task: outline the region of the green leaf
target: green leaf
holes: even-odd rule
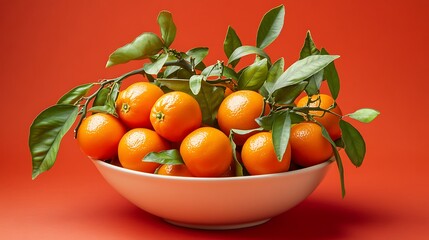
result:
[[[272,130],[274,119],[275,112],[271,112],[271,113],[267,115],[261,116],[255,119],[255,120],[262,129],[265,130],[269,131]],[[302,122],[306,120],[302,115],[295,113],[297,112],[290,111],[289,114],[289,116],[291,120],[291,124],[294,124]]]
[[[306,92],[308,96],[310,96],[318,94],[323,80],[323,69],[320,71],[308,78],[308,84],[305,89]]]
[[[177,71],[181,69],[179,66],[167,66],[164,71],[163,74],[163,78],[172,78],[172,77],[176,72],[177,74]]]
[[[231,68],[227,66],[223,65],[220,68],[220,64],[214,64],[205,68],[201,73],[202,76],[203,74],[206,78],[209,77],[213,76],[217,76],[220,78],[224,77],[236,80],[238,80],[238,77],[236,72]]]
[[[50,169],[53,165],[56,159],[60,144],[63,137],[69,130],[75,121],[78,115],[79,107],[71,104],[59,104],[50,107],[40,113],[33,122],[30,128],[29,142],[29,146],[32,157],[32,178],[35,179],[40,174]]]
[[[132,42],[121,47],[116,50],[109,56],[109,60],[106,64],[106,68],[119,64],[126,63],[132,60],[142,59],[147,58],[159,52],[164,46],[163,42],[161,40],[156,34],[149,32],[145,32],[139,36]]]
[[[340,82],[338,74],[334,62],[330,62],[324,69],[324,74],[323,78],[327,80],[328,85],[331,94],[334,99],[337,99],[340,89]],[[325,50],[327,49],[322,48],[321,51],[321,55],[329,55],[329,53]]]
[[[189,71],[185,69],[182,68],[178,70],[176,74],[177,78],[180,79],[189,79],[193,74]]]
[[[241,90],[258,90],[264,83],[267,77],[268,72],[267,59],[263,59],[261,60],[256,62],[246,68],[240,76],[238,82],[238,88]]]
[[[233,142],[234,134],[234,133],[231,129],[229,136],[230,143],[232,148],[233,157],[235,165],[235,175],[238,176],[244,176],[244,171],[243,167],[239,161],[237,157],[236,150],[237,147],[234,141]]]
[[[203,119],[203,123],[210,126],[214,126],[216,122],[217,110],[224,98],[224,88],[207,83],[204,81],[201,82],[201,88],[198,94],[196,95],[193,94],[189,86],[189,80],[181,79],[158,79],[155,81],[162,86],[172,90],[185,92],[189,94],[195,98],[198,102],[201,108],[202,112]]]
[[[237,48],[236,48],[230,56],[228,60],[228,65],[237,60],[243,57],[248,55],[255,54],[268,60],[268,63],[270,63],[270,59],[268,55],[263,49],[252,46],[241,46]]]
[[[84,84],[76,87],[71,90],[64,95],[58,100],[57,104],[76,104],[82,97],[86,96],[86,95],[93,86],[94,84],[92,83],[88,83],[90,84]]]
[[[349,116],[349,117],[364,123],[369,123],[373,121],[380,113],[379,111],[373,109],[367,108],[363,108],[358,110],[353,113],[346,115]]]
[[[296,84],[306,79],[320,71],[330,63],[339,57],[335,55],[313,55],[297,61],[288,68],[277,80],[271,90],[270,94],[279,89],[288,86]]]
[[[311,36],[311,35],[310,31],[307,31],[307,33],[305,41],[300,53],[300,59],[303,59],[309,56],[314,55],[319,55],[320,53],[320,52],[317,48]]]
[[[308,84],[305,89],[307,95],[311,96],[319,93],[319,91],[321,84],[324,79],[323,69],[311,76],[307,79],[308,83]],[[305,41],[300,53],[300,59],[303,59],[309,56],[315,55],[319,55],[320,54],[320,50],[318,50],[312,38],[310,31],[307,31],[307,33]]]
[[[240,129],[231,129],[230,132],[232,132],[234,134],[244,135],[254,132],[258,132],[263,130],[263,128],[257,128],[253,129],[244,130]]]
[[[335,158],[337,165],[338,170],[339,172],[341,187],[342,193],[342,197],[344,198],[346,194],[345,181],[344,172],[344,168],[343,166],[341,157],[336,147],[332,146]]]
[[[257,42],[256,46],[263,49],[272,43],[279,35],[283,27],[284,23],[285,9],[283,5],[281,5],[272,9],[265,14],[258,28],[257,38]]]
[[[118,83],[114,83],[106,97],[106,100],[104,105],[99,105],[91,107],[88,111],[92,112],[105,113],[110,114],[116,117],[118,116],[116,110],[115,102],[119,93],[120,84]]]
[[[176,34],[176,26],[173,21],[172,15],[170,12],[166,11],[161,11],[159,15],[158,16],[158,23],[160,27],[161,32],[161,36],[164,41],[164,45],[168,48],[171,45],[175,38]]]
[[[109,114],[115,116],[117,116],[116,109],[112,107],[109,105],[98,105],[100,106],[95,106],[90,108],[88,111],[95,113],[104,113]]]
[[[142,160],[144,162],[153,162],[161,164],[184,164],[183,160],[178,149],[171,149],[170,150],[166,150],[158,152],[152,152],[147,154]]]
[[[366,151],[366,147],[365,142],[363,138],[357,129],[355,128],[349,123],[341,119],[339,124],[341,129],[343,142],[344,142],[344,148],[347,155],[353,164],[357,167],[361,166],[362,162],[363,162]]]
[[[281,75],[284,71],[284,58],[280,58],[271,66],[268,72],[267,79],[264,83],[260,90],[260,93],[264,96],[267,100],[270,94],[269,93],[271,92],[275,82]]]
[[[301,114],[297,114],[296,112],[291,111],[290,114],[291,120],[291,124],[294,124],[306,121],[306,120]]]
[[[196,70],[200,70],[201,71],[205,69],[206,67],[206,66],[202,60],[201,62],[200,62],[194,67]]]
[[[339,148],[344,148],[344,143],[341,137],[339,138],[334,141],[336,146]]]
[[[209,50],[207,47],[196,47],[198,48],[194,48],[187,51],[186,54],[188,57],[189,58],[184,58],[188,61],[190,61],[191,56],[194,60],[194,62],[195,66],[199,65],[208,54]]]
[[[155,81],[155,77],[149,74],[147,74],[145,72],[144,76],[148,79],[147,80],[152,83]]]
[[[111,88],[110,94],[108,96],[109,98],[107,99],[108,103],[108,104],[112,104],[113,106],[114,107],[115,107],[115,103],[120,91],[120,85],[121,87],[120,83],[114,83],[112,87]]]
[[[291,118],[288,110],[284,111],[274,113],[274,118],[272,128],[272,136],[274,148],[277,158],[278,161],[282,161],[284,154],[285,153],[288,146],[290,134],[291,122]]]
[[[162,68],[166,62],[168,58],[168,54],[163,54],[159,56],[159,58],[155,60],[156,61],[150,63],[146,63],[144,66],[144,71],[148,74],[158,74],[158,73]]]
[[[245,174],[245,170],[241,164],[238,160],[236,153],[236,149],[237,147],[234,141],[234,136],[235,134],[244,135],[254,132],[258,132],[263,130],[263,128],[257,128],[248,130],[235,129],[231,129],[230,132],[229,136],[231,147],[232,145],[233,156],[235,163],[235,170],[236,176],[244,176]]]
[[[271,113],[270,114],[262,116],[259,117],[255,119],[255,120],[262,129],[268,131],[272,130],[272,127],[274,119],[274,115],[275,114]]]
[[[241,46],[242,46],[241,40],[240,39],[236,33],[236,31],[230,26],[229,25],[227,32],[224,42],[224,52],[227,58],[230,58],[231,54],[233,53],[235,49]],[[232,67],[234,67],[238,64],[239,60],[238,58],[238,60],[231,62]]]
[[[341,187],[342,192],[342,196],[344,199],[346,192],[345,185],[344,170],[341,157],[338,151],[337,147],[335,143],[330,136],[328,132],[322,124],[318,123],[322,130],[322,136],[326,139],[328,140],[332,147],[337,166],[339,172]]]
[[[94,102],[93,101],[93,106],[101,106],[105,105],[107,99],[111,91],[111,89],[110,87],[106,87],[106,88],[101,89],[96,96]]]
[[[224,88],[222,87],[214,86],[203,81],[202,80],[201,89],[198,95],[194,95],[196,99],[199,103],[201,107],[203,116],[203,123],[213,127],[216,123],[217,111],[220,105],[224,98]]]
[[[189,80],[189,84],[191,91],[194,95],[198,95],[201,89],[201,83],[203,80],[204,76],[202,75],[193,75]]]
[[[307,81],[303,81],[296,84],[281,88],[277,90],[273,93],[273,96],[275,103],[285,105],[293,104],[297,97],[303,92],[306,87],[308,82]]]

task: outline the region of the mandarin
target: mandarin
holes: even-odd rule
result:
[[[245,90],[239,90],[230,94],[224,99],[219,107],[217,115],[218,123],[221,130],[227,135],[229,135],[231,129],[249,130],[251,129],[258,128],[259,126],[255,119],[259,117],[264,109],[264,116],[268,114],[270,110],[269,105],[266,103],[264,108],[264,97],[255,91]],[[243,145],[247,138],[256,133],[256,131],[245,135],[234,134],[234,142],[239,146]]]
[[[144,162],[143,160],[145,156],[151,152],[157,152],[170,149],[170,144],[153,130],[142,128],[135,128],[128,131],[121,139],[118,146],[118,155],[119,161],[123,167],[128,169],[151,173],[153,173],[160,165],[159,163],[149,162]]]
[[[291,146],[292,161],[302,167],[307,167],[321,163],[329,159],[333,154],[333,150],[331,145],[328,140],[323,137],[321,127],[317,123],[311,122],[303,122],[293,125],[291,129],[289,142]]]
[[[218,177],[225,173],[229,168],[233,159],[232,152],[232,147],[228,138],[224,133],[217,129],[212,127],[202,127],[195,130],[188,135],[186,137],[182,142],[180,148],[180,153],[185,163],[192,175],[200,177]]]
[[[119,93],[118,98],[116,102],[116,110],[121,121],[129,128],[151,128],[150,115],[151,108],[154,104],[164,93],[159,87],[153,84],[146,82],[136,82],[127,87],[127,88]]]
[[[161,175],[176,176],[192,177],[193,176],[189,171],[186,165],[182,164],[164,164],[160,166],[157,171],[157,174]]]
[[[198,102],[190,95],[186,93],[178,91],[174,91],[165,94],[156,101],[151,110],[150,120],[155,131],[164,138],[172,142],[179,142],[185,138],[189,133],[201,126],[202,122],[202,113]]]
[[[275,152],[271,132],[261,132],[255,134],[247,139],[245,143],[242,148],[241,155],[242,161],[244,166],[249,173],[249,174],[254,175],[276,173],[288,171],[290,166],[291,158],[291,148],[289,143],[281,161],[278,160]]]
[[[93,159],[105,160],[114,158],[117,154],[118,146],[119,141],[126,132],[125,126],[121,123],[119,119],[111,115],[103,113],[97,113],[89,116],[84,119],[78,129],[77,134],[77,141],[80,148],[86,155]]]

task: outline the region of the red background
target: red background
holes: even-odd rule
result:
[[[429,4],[426,0],[392,1],[343,1],[339,0],[289,1],[126,1],[47,1],[4,1],[0,2],[0,67],[2,114],[1,120],[0,215],[0,239],[144,239],[167,238],[206,239],[273,238],[277,236],[290,239],[426,239],[429,235],[429,204],[427,140],[427,75]],[[233,26],[245,45],[255,45],[258,23],[265,12],[283,3],[286,8],[285,26],[281,35],[267,50],[273,60],[284,56],[288,65],[297,59],[307,30],[311,30],[314,39],[318,47],[325,47],[330,53],[342,56],[336,62],[342,84],[338,103],[346,114],[359,108],[370,107],[380,111],[381,115],[371,124],[354,123],[366,140],[368,151],[362,167],[356,168],[345,161],[347,196],[341,199],[338,173],[334,167],[320,186],[309,198],[293,209],[260,226],[241,230],[223,231],[201,231],[175,227],[138,209],[119,195],[104,181],[91,162],[80,151],[70,133],[65,137],[54,168],[31,181],[31,158],[28,147],[29,126],[37,114],[52,104],[68,90],[79,84],[115,77],[140,66],[140,62],[104,69],[106,61],[111,52],[146,31],[159,32],[156,18],[160,10],[171,10],[178,29],[174,48],[184,51],[194,47],[206,46],[211,49],[206,63],[212,64],[218,59],[225,60],[222,46],[228,24]]]

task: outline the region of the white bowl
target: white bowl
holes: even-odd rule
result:
[[[101,161],[95,159],[94,164],[108,183],[124,197],[140,208],[173,224],[186,227],[204,229],[230,229],[254,226],[263,223],[295,206],[312,193],[322,180],[327,172],[333,160],[332,159],[323,163],[310,167],[283,173],[252,176],[211,178],[193,177],[176,177],[151,174],[130,170]]]

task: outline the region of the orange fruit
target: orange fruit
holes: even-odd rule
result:
[[[174,91],[165,94],[158,99],[153,106],[151,111],[150,120],[155,131],[164,138],[172,142],[179,142],[185,138],[189,133],[201,126],[202,122],[202,113],[198,102],[190,95],[184,92]]]
[[[180,145],[180,153],[185,163],[192,175],[200,177],[215,177],[220,176],[226,172],[230,166],[233,158],[232,153],[232,147],[227,136],[224,133],[217,129],[212,127],[202,127],[188,134]]]
[[[193,175],[191,174],[185,164],[162,164],[158,169],[157,174],[162,175],[175,176],[179,176],[192,177]]]
[[[262,95],[254,91],[246,90],[239,90],[228,95],[221,103],[218,110],[217,116],[219,127],[228,137],[231,129],[249,130],[260,127],[255,120],[255,119],[259,117],[263,111],[264,99]],[[247,138],[256,133],[256,132],[244,135],[234,134],[234,142],[239,146],[243,145]],[[264,116],[268,114],[270,110],[269,105],[265,104]]]
[[[77,134],[77,141],[80,148],[86,155],[93,159],[105,160],[114,158],[117,154],[118,146],[119,141],[126,132],[126,128],[122,124],[119,119],[111,115],[103,113],[97,113],[89,116],[84,119],[79,127]]]
[[[302,122],[292,126],[290,134],[290,138],[289,142],[291,146],[292,161],[299,165],[303,167],[307,167],[321,163],[329,159],[333,154],[333,150],[331,144],[323,137],[322,133],[321,128],[317,123],[311,122]]]
[[[309,112],[309,113],[313,115],[315,120],[322,124],[326,129],[333,140],[335,140],[341,137],[341,130],[339,125],[340,117],[332,113],[314,110]],[[330,96],[325,94],[320,94],[316,95],[312,95],[310,103],[308,103],[309,97],[305,96],[298,100],[297,107],[303,107],[307,106],[307,102],[309,107],[319,107],[323,109],[327,109],[331,107],[334,103],[334,99]],[[337,104],[335,107],[329,110],[341,116],[342,114],[341,110]]]
[[[128,131],[121,139],[118,146],[118,155],[119,161],[124,168],[145,172],[152,173],[161,165],[153,162],[143,162],[144,157],[151,152],[157,152],[170,149],[169,143],[154,131],[149,129],[141,128],[135,128]]]
[[[157,86],[153,84],[146,82],[136,82],[127,87],[127,88],[119,93],[118,98],[116,102],[116,109],[119,117],[124,124],[129,128],[151,128],[150,117],[150,112],[152,107],[156,100],[164,94],[162,90]]]
[[[243,164],[247,171],[252,175],[266,174],[284,172],[289,170],[291,159],[291,148],[289,143],[281,161],[278,161],[274,148],[272,137],[272,134],[269,132],[260,132],[248,138],[242,148],[241,156]]]

